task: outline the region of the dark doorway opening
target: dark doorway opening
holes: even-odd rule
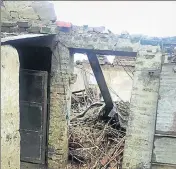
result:
[[[20,91],[19,95],[20,103],[20,124],[21,146],[21,161],[37,165],[45,165],[47,162],[47,149],[48,131],[49,119],[48,121],[49,113],[49,105],[50,79],[51,63],[51,59],[52,53],[49,47],[45,47],[25,45],[20,45],[15,46],[19,54],[20,65],[19,84]]]

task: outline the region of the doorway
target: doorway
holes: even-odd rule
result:
[[[20,72],[20,124],[21,146],[21,161],[28,162],[43,164],[45,164],[46,142],[46,138],[47,110],[47,81],[48,75],[47,71],[38,71],[23,69],[21,69]]]
[[[20,91],[19,95],[20,109],[20,124],[21,146],[21,161],[27,163],[38,165],[46,165],[47,161],[47,148],[49,117],[49,106],[50,98],[49,100],[50,85],[50,81],[51,57],[52,53],[50,48],[46,47],[26,46],[19,46],[21,47],[16,47],[18,51],[19,55],[20,64],[19,85]]]

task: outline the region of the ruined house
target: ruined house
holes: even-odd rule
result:
[[[25,1],[26,2],[9,1],[5,1],[1,11],[1,67],[2,71],[1,82],[1,100],[2,104],[1,111],[1,165],[2,169],[19,169],[21,164],[21,169],[28,167],[57,169],[65,167],[67,163],[68,147],[68,124],[70,112],[71,96],[71,84],[75,81],[73,73],[74,66],[73,62],[74,58],[74,53],[87,53],[91,52],[101,55],[111,55],[129,57],[136,57],[136,61],[131,98],[131,110],[129,120],[123,164],[123,169],[151,168],[160,169],[163,167],[169,169],[175,168],[175,154],[176,150],[175,133],[175,71],[173,71],[174,63],[164,64],[159,40],[151,40],[143,44],[136,40],[116,35],[110,32],[103,32],[98,28],[80,27],[69,24],[64,24],[56,21],[53,5],[47,1],[43,2]]]

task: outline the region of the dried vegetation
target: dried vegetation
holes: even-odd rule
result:
[[[117,113],[113,118],[109,118],[103,119],[104,110],[105,106],[103,102],[99,102],[93,103],[87,102],[87,98],[83,98],[79,100],[79,104],[74,100],[72,103],[72,109],[74,116],[72,116],[69,127],[69,163],[68,168],[77,169],[121,169],[121,165],[123,156],[124,145],[125,133],[125,129],[121,127],[121,124],[125,124],[128,116],[129,108],[129,103],[120,102],[116,103]],[[81,109],[81,111],[78,110]],[[120,120],[117,119],[120,118]]]

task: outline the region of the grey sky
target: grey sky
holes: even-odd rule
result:
[[[76,25],[80,25],[99,26],[104,26],[109,29],[113,32],[118,34],[125,30],[132,34],[143,34],[151,36],[172,36],[176,35],[176,26],[175,22],[176,10],[176,1],[158,1],[154,2],[150,1],[56,1],[52,3],[54,3],[57,16],[58,20],[71,22]]]

